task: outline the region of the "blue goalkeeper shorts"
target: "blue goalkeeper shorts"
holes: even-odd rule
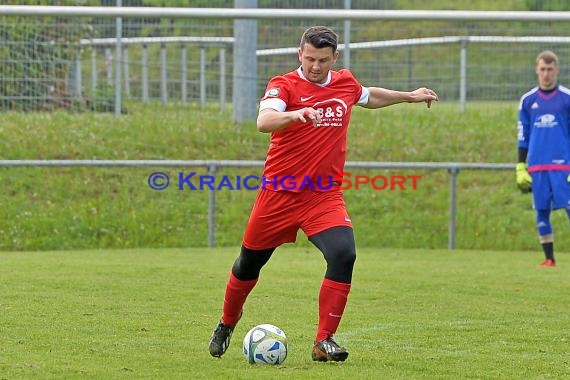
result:
[[[538,210],[554,210],[564,208],[570,208],[570,183],[568,180],[570,175],[570,171],[539,171],[530,173],[532,178],[532,189],[534,208]]]

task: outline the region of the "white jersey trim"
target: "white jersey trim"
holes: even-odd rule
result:
[[[269,99],[262,100],[260,103],[259,112],[260,112],[266,109],[273,109],[279,112],[284,112],[286,108],[286,104],[282,99],[278,98],[267,98]]]
[[[361,96],[357,102],[358,105],[365,105],[368,103],[369,99],[369,92],[368,88],[362,86],[362,89]]]
[[[320,83],[310,82],[312,83],[316,85],[321,87],[325,87],[329,85],[332,79],[332,75],[330,71],[331,70],[329,70],[326,81],[324,83]],[[297,75],[298,73],[299,77],[306,81],[311,82],[305,77],[301,67],[300,66],[297,70]]]
[[[562,85],[558,85],[559,90],[564,93],[568,95],[570,95],[570,89]]]
[[[526,98],[539,90],[539,88],[538,86],[533,88],[526,93],[522,95],[519,104],[519,111],[523,109],[522,108],[523,103]]]

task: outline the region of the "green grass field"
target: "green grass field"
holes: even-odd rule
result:
[[[152,171],[187,172],[198,168],[0,168],[0,205],[0,371],[0,380],[57,378],[250,379],[273,377],[296,379],[344,378],[349,379],[561,379],[570,377],[567,294],[570,289],[568,220],[563,212],[553,214],[559,268],[537,269],[542,256],[537,241],[530,198],[517,192],[512,172],[462,171],[458,178],[457,251],[440,250],[447,246],[449,175],[444,171],[357,171],[355,175],[423,174],[417,191],[376,192],[369,188],[344,192],[360,249],[351,296],[337,339],[352,353],[346,363],[313,363],[309,357],[317,321],[317,296],[325,266],[321,255],[302,235],[296,244],[280,248],[262,273],[262,279],[250,297],[228,353],[220,361],[208,356],[208,338],[220,314],[225,283],[256,192],[217,191],[216,238],[219,249],[206,249],[208,192],[175,191],[152,192],[145,180]],[[52,113],[6,113],[0,128],[0,159],[264,159],[268,138],[248,122],[238,130],[215,107],[202,110],[195,106],[130,106],[128,115]],[[465,113],[458,112],[458,104],[440,102],[430,110],[406,104],[375,111],[355,109],[349,131],[348,161],[514,162],[516,154],[516,103],[470,103]],[[241,339],[251,326],[268,322],[283,328],[290,339],[290,352],[285,364],[277,368],[250,366],[241,354]],[[224,175],[252,174],[235,169],[219,172]]]
[[[0,252],[0,379],[118,379],[122,378],[175,379],[252,379],[275,378],[302,379],[561,379],[570,377],[568,293],[570,289],[570,278],[565,260],[557,268],[539,269],[540,254],[526,252],[360,249],[358,255],[352,290],[346,312],[336,338],[351,351],[346,363],[312,363],[309,352],[316,328],[318,291],[324,270],[324,260],[315,248],[290,245],[280,248],[262,272],[261,280],[246,303],[244,317],[236,329],[230,350],[219,360],[210,357],[207,348],[209,336],[219,317],[225,282],[237,249],[159,249],[23,252]],[[290,344],[289,356],[281,367],[250,366],[241,354],[241,340],[251,326],[266,322],[276,324],[286,331]]]

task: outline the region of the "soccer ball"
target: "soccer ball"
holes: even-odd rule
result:
[[[248,331],[243,340],[243,353],[250,364],[263,364],[278,365],[283,363],[287,356],[288,348],[288,340],[282,329],[270,324],[260,324]]]

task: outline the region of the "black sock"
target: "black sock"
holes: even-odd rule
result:
[[[553,242],[548,242],[550,243],[542,243],[542,246],[546,259],[551,259],[549,260],[555,261],[554,258],[554,253]]]

